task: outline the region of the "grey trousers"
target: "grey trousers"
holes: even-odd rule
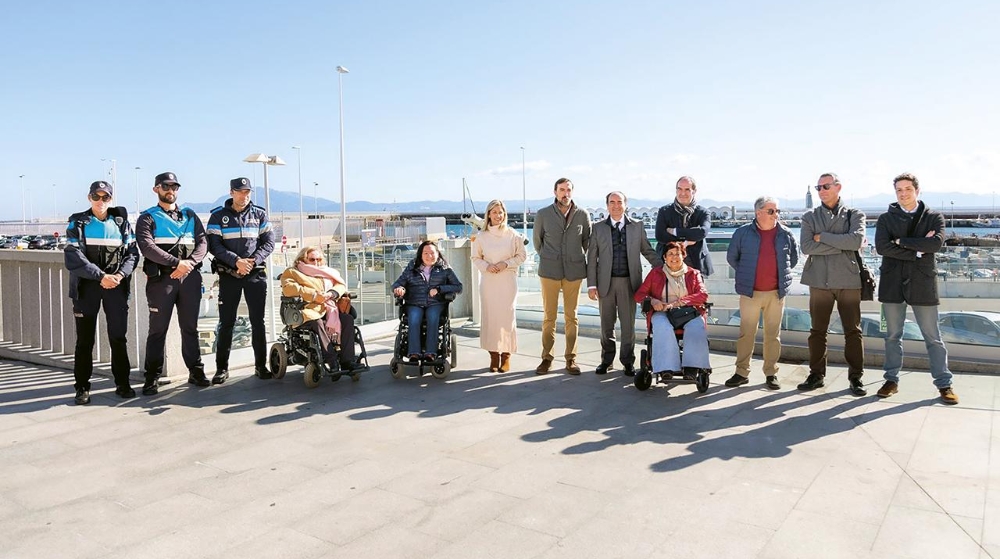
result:
[[[610,365],[615,358],[616,350],[615,324],[616,320],[620,323],[621,337],[621,344],[620,361],[623,366],[633,366],[635,359],[634,351],[635,341],[635,327],[636,305],[630,279],[626,277],[612,277],[609,291],[607,296],[599,296],[598,300],[601,328],[601,363]]]

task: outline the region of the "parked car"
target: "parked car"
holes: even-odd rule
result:
[[[863,313],[861,319],[861,330],[864,337],[880,338],[884,339],[888,333],[881,330],[881,316],[877,313]],[[907,318],[904,322],[902,339],[922,341],[924,339],[918,325]],[[843,334],[843,327],[839,315],[835,314],[832,318],[829,330],[832,333]]]
[[[58,244],[58,238],[53,235],[39,235],[29,242],[27,248],[33,250],[55,250]]]
[[[943,340],[947,343],[959,343],[992,346],[1000,346],[1000,312],[976,311],[941,312],[939,323]]]
[[[19,238],[14,248],[16,248],[21,250],[28,249],[30,244],[38,235],[27,235]]]
[[[388,261],[405,263],[406,261],[413,260],[416,256],[416,247],[412,244],[404,243],[402,244],[382,245],[382,257]]]
[[[782,318],[781,329],[789,331],[797,331],[808,332],[811,328],[811,316],[807,310],[785,307]],[[740,310],[735,310],[731,316],[728,325],[735,326],[740,326]],[[762,329],[762,318],[758,322],[758,327]]]

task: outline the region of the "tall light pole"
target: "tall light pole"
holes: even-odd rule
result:
[[[314,181],[314,213],[318,222],[318,246],[322,249],[322,218],[318,211],[318,184],[320,183]]]
[[[22,191],[22,222],[26,224],[27,223],[26,206],[26,193],[24,187],[24,183],[23,179],[25,174],[19,175],[21,191]]]
[[[950,201],[951,207],[951,228],[954,229],[955,214],[954,205],[954,201]]]
[[[300,249],[305,246],[304,243],[304,217],[302,189],[301,174],[301,146],[292,146],[291,149],[296,150],[297,154],[298,178],[298,189],[300,206],[299,219],[299,224],[300,234],[299,245]]]
[[[522,145],[520,149],[522,153],[522,185],[523,207],[523,219],[522,230],[524,238],[527,239],[527,212],[526,189],[526,176],[525,153],[525,149]],[[489,220],[488,215],[486,220]]]
[[[136,166],[134,169],[134,184],[136,200],[136,219],[138,219],[138,215],[141,211],[139,186],[138,175],[142,167]]]
[[[116,182],[117,174],[116,163],[116,159],[101,159],[102,162],[106,161],[110,162],[111,166],[110,177],[110,182],[113,189],[117,186]]]
[[[273,222],[273,215],[271,210],[270,203],[268,180],[268,166],[282,166],[286,163],[278,156],[268,156],[262,153],[256,153],[248,156],[244,161],[250,163],[262,163],[264,166],[264,176],[265,208],[267,211],[269,219]],[[275,320],[276,312],[274,301],[274,286],[270,285],[268,289],[268,301],[272,341],[277,338],[278,333]],[[269,282],[273,281],[274,273],[273,275],[272,259],[269,257],[266,261],[266,272]]]
[[[339,105],[340,139],[340,187],[341,192],[340,201],[341,233],[340,237],[341,247],[341,261],[346,277],[347,273],[347,237],[346,198],[345,159],[344,136],[343,86],[342,78],[344,74],[349,73],[348,69],[339,65],[335,68],[338,73]]]

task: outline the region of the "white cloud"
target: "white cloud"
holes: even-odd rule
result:
[[[479,174],[484,175],[503,176],[520,175],[523,170],[534,172],[543,171],[551,167],[551,163],[544,160],[525,162],[522,170],[522,164],[518,163],[517,164],[500,167],[488,170]]]

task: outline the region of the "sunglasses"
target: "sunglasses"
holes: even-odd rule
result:
[[[167,191],[175,191],[179,189],[181,185],[177,184],[162,184],[158,185],[160,189]]]
[[[829,190],[834,187],[837,183],[831,183],[823,185],[818,185],[814,186],[815,190],[818,192],[822,190]]]
[[[308,257],[304,260],[308,263],[319,263],[323,261],[323,257],[317,258],[308,258]]]
[[[108,202],[112,199],[112,195],[107,195],[95,194],[97,193],[89,195],[89,198],[93,201],[99,201]]]
[[[773,208],[769,208],[767,209],[761,209],[768,215],[774,215],[776,214],[780,215],[782,210]]]

